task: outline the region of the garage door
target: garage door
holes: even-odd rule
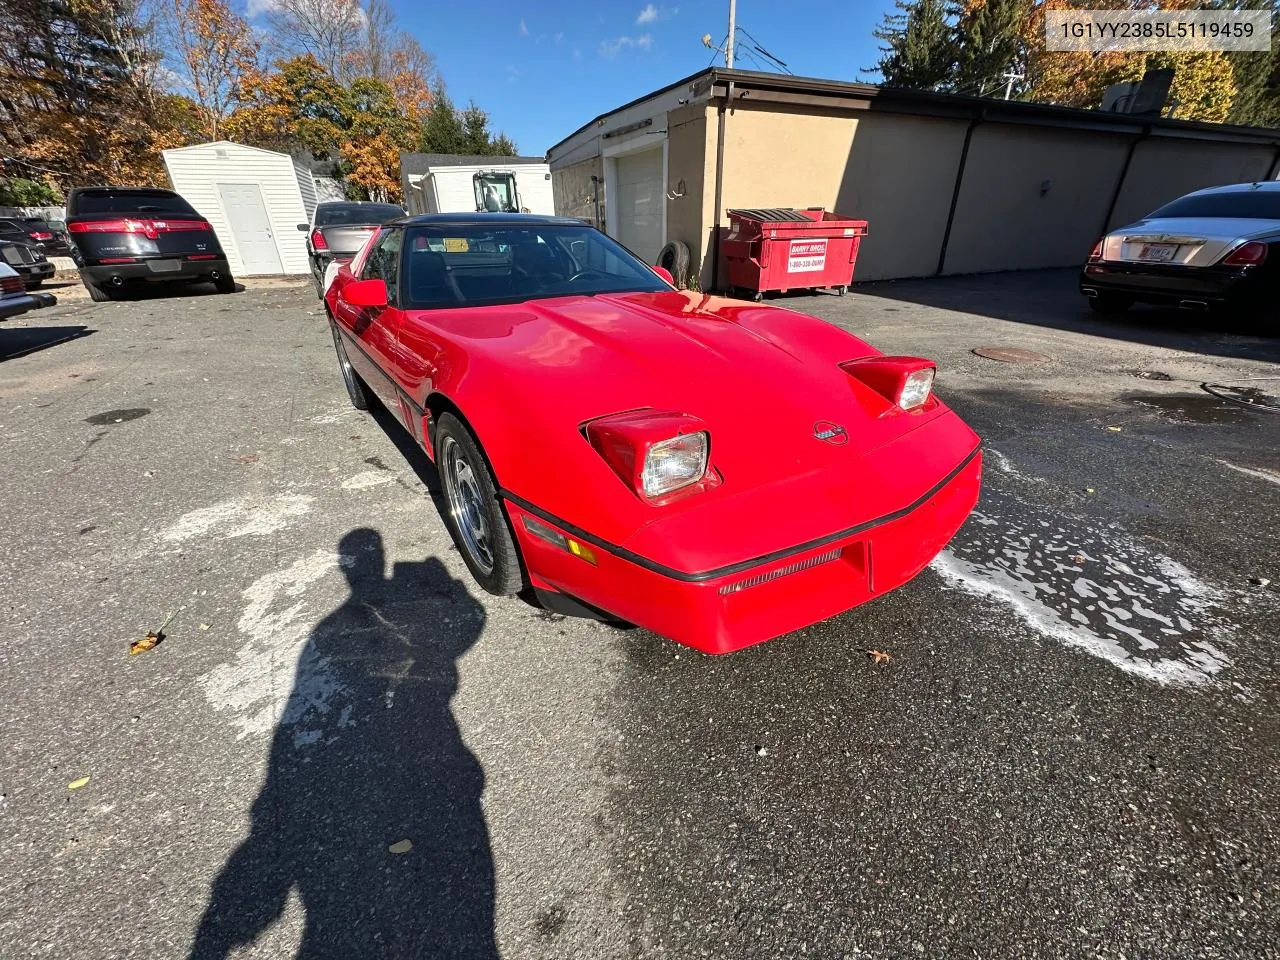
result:
[[[616,194],[612,201],[616,215],[616,235],[618,240],[649,263],[653,263],[664,242],[663,225],[662,148],[658,147],[644,152],[618,157],[616,161]]]

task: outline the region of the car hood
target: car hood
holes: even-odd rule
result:
[[[816,318],[773,307],[684,292],[662,292],[573,297],[419,315],[459,346],[471,365],[498,364],[508,406],[503,421],[520,423],[522,435],[537,435],[544,457],[563,456],[556,484],[543,483],[536,471],[514,470],[498,478],[505,487],[563,518],[575,520],[582,500],[573,490],[596,483],[617,487],[624,497],[607,510],[612,534],[583,519],[582,525],[603,536],[624,537],[654,511],[621,485],[582,437],[581,424],[599,417],[645,408],[689,413],[706,421],[711,438],[711,462],[725,480],[721,486],[661,509],[674,512],[834,470],[855,477],[862,457],[950,412],[939,401],[911,414],[894,407],[839,366],[842,362],[880,355],[863,341]],[[817,437],[819,422],[844,426],[848,442],[832,443]],[[563,471],[570,466],[579,472],[580,485]],[[476,382],[493,383],[492,371]]]
[[[1138,260],[1142,246],[1149,243],[1172,242],[1179,244],[1172,262],[1192,266],[1207,266],[1218,261],[1234,247],[1247,240],[1280,233],[1280,221],[1263,219],[1201,218],[1150,218],[1116,229],[1106,237],[1104,251],[1104,260]]]

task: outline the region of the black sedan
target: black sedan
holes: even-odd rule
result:
[[[51,278],[55,272],[54,264],[48,261],[43,251],[34,245],[0,239],[0,259],[18,273],[27,289],[37,288],[46,280]]]
[[[1096,243],[1080,275],[1080,289],[1095,311],[1118,314],[1138,302],[1178,306],[1191,309],[1230,308],[1265,315],[1273,310],[1280,287],[1280,182],[1269,181],[1223,186],[1196,191],[1167,204],[1141,220],[1108,233]]]

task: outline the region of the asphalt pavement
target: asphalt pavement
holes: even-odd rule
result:
[[[306,282],[249,283],[246,291],[95,304],[73,299],[0,326],[0,429],[5,549],[0,554],[0,958],[707,957],[1280,958],[1280,412],[1267,407],[1280,378],[1280,338],[1262,339],[1202,317],[1149,311],[1103,322],[1088,313],[1064,271],[863,285],[846,297],[800,295],[773,302],[824,317],[887,351],[936,358],[939,391],[985,439],[986,467],[980,508],[935,565],[901,590],[838,618],[733,655],[709,658],[646,633],[557,616],[476,589],[440,521],[432,468],[387,415],[348,407],[320,306]],[[1037,353],[1035,362],[1003,363],[973,354],[986,347]],[[164,633],[154,650],[129,654],[148,632]],[[1220,400],[1200,387],[1207,381],[1248,402]]]

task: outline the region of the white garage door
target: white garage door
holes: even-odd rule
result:
[[[611,202],[616,212],[616,235],[618,240],[647,262],[653,263],[665,240],[663,230],[663,177],[662,148],[643,151],[645,152],[618,157],[616,161],[616,195]]]

